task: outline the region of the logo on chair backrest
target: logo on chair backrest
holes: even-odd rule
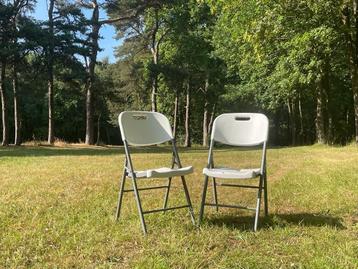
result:
[[[146,115],[142,115],[138,114],[136,115],[132,115],[133,119],[136,120],[146,120],[147,118],[147,116]]]

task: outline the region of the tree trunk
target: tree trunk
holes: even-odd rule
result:
[[[212,129],[213,124],[215,115],[216,103],[213,105],[212,112],[210,118],[210,120],[208,126],[208,134],[211,135]]]
[[[345,113],[346,117],[345,121],[346,125],[345,132],[345,139],[346,141],[350,141],[352,138],[352,133],[350,131],[349,125],[350,127],[351,125],[350,109],[348,108],[346,108],[346,112]]]
[[[1,64],[0,81],[0,93],[2,109],[2,136],[3,134],[2,141],[2,146],[7,146],[9,143],[8,121],[8,111],[7,98],[5,90],[5,81],[6,61],[2,60]]]
[[[88,145],[93,145],[94,143],[94,133],[93,114],[93,103],[92,90],[92,86],[90,86],[91,82],[88,81],[86,85],[86,132],[85,143]]]
[[[153,29],[152,38],[151,51],[152,53],[154,66],[155,66],[152,79],[152,85],[151,104],[151,108],[153,112],[157,112],[157,102],[158,82],[158,77],[157,68],[159,57],[159,44],[157,40],[157,33],[159,29],[159,24],[158,11],[159,10],[155,9],[155,28]]]
[[[353,20],[351,17],[350,7],[346,6],[343,9],[343,22],[347,29],[346,34],[346,39],[348,50],[350,71],[351,75],[352,90],[354,105],[355,129],[355,142],[358,143],[358,57],[358,52],[357,48],[358,44],[358,36],[357,38],[358,30],[358,0],[353,0]]]
[[[292,100],[291,103],[291,117],[292,115],[291,121],[291,125],[292,129],[291,131],[292,145],[294,145],[295,146],[297,142],[296,141],[296,129],[297,131],[296,122],[296,111],[295,100]]]
[[[153,72],[152,84],[151,103],[151,108],[153,112],[157,112],[157,99],[158,83],[158,79],[157,68],[155,68]],[[153,62],[156,67],[158,63],[158,47],[155,43],[155,38],[153,41],[152,55],[153,53]]]
[[[202,145],[205,147],[209,146],[208,145],[208,106],[209,104],[206,100],[204,105],[203,122],[203,141]]]
[[[50,77],[52,73],[49,69],[48,71],[49,78],[48,83],[48,142],[49,144],[53,144],[54,142],[54,122],[53,117],[54,101],[53,94],[54,96],[54,92],[53,77],[51,80]]]
[[[86,134],[85,143],[88,145],[94,145],[94,106],[93,101],[95,77],[95,69],[97,58],[98,49],[99,49],[98,43],[100,27],[99,20],[99,7],[97,1],[93,1],[93,7],[94,5],[91,22],[92,26],[91,41],[91,51],[89,59],[90,59],[88,71],[88,77],[86,85]]]
[[[49,35],[50,41],[49,39],[48,58],[47,68],[48,84],[48,143],[53,145],[54,141],[54,122],[53,118],[54,102],[54,85],[53,68],[54,46],[54,27],[53,16],[54,4],[54,0],[50,0],[49,3],[48,13],[49,27]]]
[[[327,142],[332,145],[334,143],[334,139],[333,124],[333,120],[331,115],[329,113],[328,120],[327,137]]]
[[[190,122],[190,82],[189,80],[187,84],[186,99],[186,104],[185,123],[185,139],[184,146],[187,147],[191,147],[191,141]]]
[[[109,134],[108,127],[105,127],[106,136],[107,140],[106,142],[107,146],[109,144],[111,144],[110,135]]]
[[[358,58],[357,60],[358,54],[358,35],[357,37],[358,31],[358,0],[354,0],[353,3],[354,21],[355,23],[353,29],[354,27],[354,34],[351,36],[354,36],[355,40],[354,45],[350,43],[351,51],[350,56],[351,68],[352,86],[354,105],[355,127],[355,142],[358,143]]]
[[[316,123],[315,121],[316,129],[316,139],[317,143],[322,144],[326,143],[324,128],[324,103],[324,98],[323,79],[321,78],[317,85],[317,98],[316,117]]]
[[[352,72],[351,76],[352,80],[352,87],[354,104],[354,108],[355,124],[355,142],[358,143],[358,67],[357,65],[355,65],[351,68],[354,69],[350,72]]]
[[[153,76],[152,86],[151,101],[151,110],[154,112],[158,111],[157,110],[157,97],[158,81],[158,77],[157,72],[155,69]],[[155,53],[154,60],[154,64],[157,64],[157,58]]]
[[[273,135],[271,136],[270,137],[274,139],[274,143],[277,145],[283,145],[281,136],[280,131],[281,130],[280,123],[281,107],[279,111],[279,109],[275,111],[274,118],[273,120],[275,128],[273,128]]]
[[[100,112],[97,120],[97,138],[96,145],[98,146],[100,143],[100,126],[101,118],[101,114]]]
[[[209,77],[210,76],[206,75],[204,88],[205,100],[204,108],[203,121],[203,138],[202,145],[205,147],[209,146],[208,145],[208,109],[209,103],[207,99],[208,99],[208,95],[207,97],[209,86]]]
[[[299,92],[298,97],[298,106],[299,110],[300,124],[299,139],[301,144],[304,144],[304,130],[303,117],[302,104],[301,99],[301,95]]]
[[[289,131],[291,138],[291,143],[292,145],[296,145],[296,129],[295,114],[295,110],[294,101],[288,99],[287,103],[289,118]]]
[[[178,116],[179,104],[179,95],[178,90],[176,90],[175,95],[174,109],[173,122],[173,135],[175,139],[177,135]]]
[[[21,143],[21,121],[19,104],[18,87],[18,78],[17,67],[19,60],[19,55],[18,48],[14,51],[12,61],[12,86],[13,90],[14,122],[14,144],[18,147]],[[18,38],[17,21],[17,17],[19,10],[17,10],[14,15],[12,23],[13,28],[12,29],[14,35],[13,36],[13,40],[12,40],[14,48],[17,48]]]
[[[21,118],[19,105],[18,86],[17,66],[17,59],[15,56],[13,64],[13,76],[12,80],[13,92],[14,112],[14,136],[15,134],[14,140],[14,144],[17,146],[21,145]]]
[[[153,79],[152,88],[151,101],[152,101],[151,105],[151,109],[153,112],[157,112],[157,75],[155,75],[155,77]]]
[[[330,93],[329,88],[330,83],[329,82],[329,75],[326,76],[325,85],[325,92],[324,90],[325,96],[325,113],[326,111],[325,118],[325,125],[326,127],[325,132],[325,137],[326,143],[331,144],[333,143],[335,135],[334,132],[334,127],[333,129],[334,124],[333,120],[333,116],[331,112],[332,111],[331,106],[330,98],[329,93]],[[329,74],[329,70],[327,68],[327,74]]]

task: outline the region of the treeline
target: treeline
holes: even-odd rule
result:
[[[57,139],[73,142],[83,141],[87,144],[102,143],[114,144],[120,142],[116,116],[123,110],[147,110],[158,111],[170,116],[176,138],[182,145],[189,146],[193,143],[207,145],[213,121],[218,114],[226,112],[262,112],[268,115],[271,121],[270,139],[273,144],[281,145],[321,143],[345,144],[358,139],[358,1],[334,0],[267,0],[113,0],[107,1],[85,0],[80,1],[48,0],[48,20],[38,21],[31,17],[36,1],[26,0],[0,1],[0,91],[2,107],[2,145],[17,144],[27,140],[45,140],[52,144]],[[109,23],[116,27],[117,37],[123,41],[116,51],[116,64],[97,60],[101,27]],[[107,12],[108,19],[101,19],[100,12]]]

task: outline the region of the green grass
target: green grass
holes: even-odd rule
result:
[[[193,227],[186,209],[146,216],[149,235],[142,235],[133,194],[125,194],[121,222],[113,222],[117,199],[118,185],[123,166],[123,148],[90,148],[71,146],[65,147],[25,147],[0,149],[0,268],[229,268],[358,268],[358,150],[357,146],[337,147],[318,146],[268,149],[269,217],[260,219],[260,230],[254,234],[251,230],[253,219],[252,213],[233,209],[220,209],[219,213],[207,207],[204,222],[201,228]],[[197,216],[203,180],[201,173],[207,158],[207,150],[198,148],[190,150],[180,149],[182,163],[186,165],[193,164],[196,172],[188,177],[188,185]],[[216,154],[216,164],[256,166],[259,152],[241,152],[221,148]],[[134,161],[138,168],[161,166],[170,160],[167,148],[135,150]],[[250,204],[255,201],[255,193],[249,190],[224,189],[219,189],[219,200]],[[142,193],[144,208],[161,207],[164,193],[161,189]],[[169,197],[170,205],[184,203],[184,197],[178,180],[174,180],[174,188]],[[148,181],[141,181],[140,186],[148,185]],[[208,199],[212,199],[210,189]]]

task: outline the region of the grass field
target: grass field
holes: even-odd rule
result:
[[[116,223],[114,219],[119,179],[122,172],[124,155],[122,148],[89,148],[77,146],[55,147],[25,147],[0,149],[0,268],[229,268],[358,268],[358,150],[356,146],[332,147],[316,146],[268,149],[269,218],[260,218],[259,232],[251,232],[253,213],[232,209],[220,209],[219,213],[207,207],[203,225],[199,229],[193,226],[185,209],[164,213],[147,215],[148,236],[142,235],[133,194],[125,194],[121,220]],[[183,165],[193,164],[196,172],[188,177],[188,185],[197,217],[203,180],[201,173],[207,158],[207,150],[198,148],[189,150],[179,149]],[[139,168],[161,166],[170,160],[167,147],[136,150],[133,163]],[[216,154],[216,164],[258,166],[259,152],[240,152],[221,148]],[[219,189],[219,200],[246,203],[255,202],[255,194],[249,190],[224,189]],[[162,206],[164,190],[154,190],[150,192],[141,192],[145,209]],[[174,188],[169,197],[170,206],[185,201],[178,179],[173,181]],[[140,186],[147,185],[147,181],[140,181]]]

